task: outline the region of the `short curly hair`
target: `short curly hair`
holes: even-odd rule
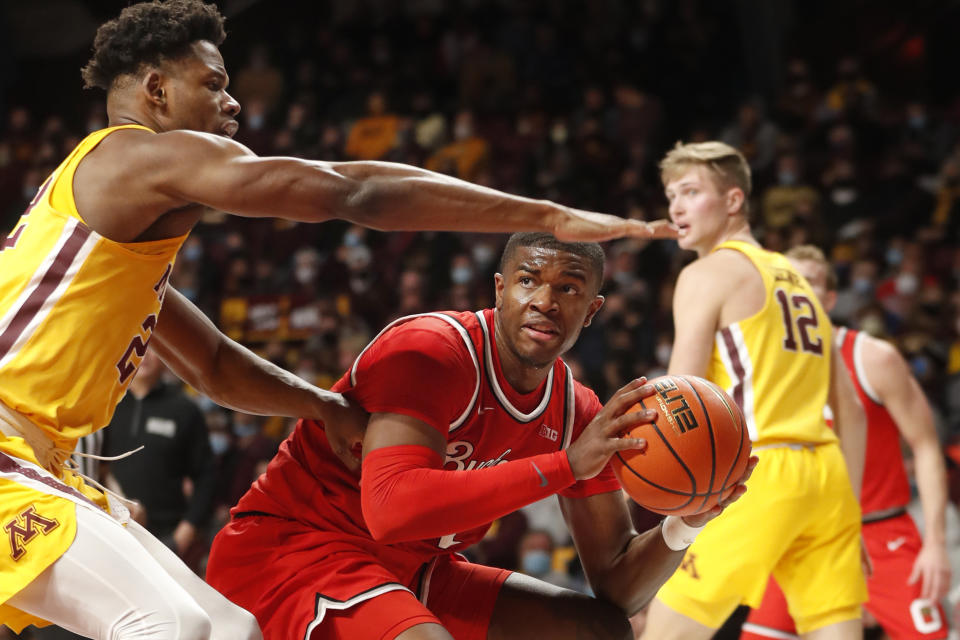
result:
[[[153,0],[132,5],[123,9],[118,17],[103,24],[96,33],[92,57],[81,71],[86,88],[96,87],[109,90],[117,78],[124,75],[137,74],[143,65],[158,64],[165,60],[174,60],[185,56],[194,42],[207,40],[218,46],[225,40],[224,19],[215,5],[198,0]]]
[[[507,266],[514,258],[518,248],[525,247],[535,247],[575,254],[585,259],[593,273],[597,290],[601,287],[603,281],[605,257],[604,251],[600,244],[593,242],[566,242],[558,240],[551,234],[543,232],[517,232],[510,236],[502,253],[499,268],[500,273],[505,273]]]

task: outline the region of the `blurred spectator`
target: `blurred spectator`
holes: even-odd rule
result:
[[[727,126],[721,134],[720,139],[741,150],[750,165],[755,177],[764,177],[766,171],[770,169],[775,158],[777,137],[778,133],[776,127],[765,115],[763,104],[757,97],[742,102],[738,109],[736,120]]]
[[[776,183],[767,188],[762,194],[762,205],[763,227],[768,228],[782,228],[788,226],[798,219],[802,219],[807,224],[816,223],[811,218],[817,217],[820,198],[819,194],[815,188],[805,183],[799,159],[795,154],[789,153],[778,157],[776,164]]]
[[[402,123],[399,117],[388,112],[386,98],[382,92],[372,92],[368,98],[367,105],[367,116],[357,119],[353,124],[346,139],[345,152],[348,158],[360,160],[375,160],[382,159],[398,145]]]
[[[489,145],[483,138],[476,134],[473,115],[470,111],[462,111],[457,114],[453,129],[453,140],[439,149],[426,160],[425,167],[431,170],[453,175],[469,181],[475,181],[479,171],[485,167],[489,153]]]
[[[239,70],[234,79],[230,91],[243,107],[255,101],[259,101],[262,105],[262,111],[266,117],[277,107],[284,90],[284,78],[279,69],[272,65],[270,58],[270,50],[266,44],[261,43],[255,45],[251,48],[247,64]]]
[[[148,530],[180,556],[188,566],[196,570],[204,550],[202,532],[212,512],[216,470],[203,415],[198,407],[177,385],[164,380],[165,367],[154,351],[147,351],[127,392],[119,404],[108,429],[107,454],[114,456],[143,447],[141,451],[111,463],[110,469],[127,497],[140,501],[146,509]]]
[[[520,540],[518,547],[518,568],[523,573],[560,587],[570,588],[572,584],[570,577],[567,573],[555,569],[553,564],[555,547],[551,535],[544,530],[530,529]]]

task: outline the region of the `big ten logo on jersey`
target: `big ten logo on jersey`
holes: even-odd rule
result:
[[[444,468],[460,471],[467,470],[480,469],[493,466],[507,461],[506,457],[513,449],[508,448],[495,458],[484,461],[468,460],[474,454],[475,448],[473,444],[464,440],[448,442]]]
[[[139,363],[146,354],[148,346],[157,323],[157,314],[151,313],[141,323],[142,332],[132,338],[122,356],[116,365],[119,372],[119,380],[120,384],[126,383],[137,369]],[[172,263],[169,263],[160,279],[153,287],[155,293],[160,304],[162,304],[172,268]]]
[[[673,381],[668,378],[653,385],[657,393],[656,400],[660,406],[661,412],[678,435],[682,434],[699,426],[695,416],[689,406],[685,397]]]
[[[7,532],[11,556],[15,561],[19,561],[27,552],[27,545],[39,534],[47,535],[59,526],[59,521],[54,518],[48,518],[36,512],[35,506],[31,505],[20,514],[3,525],[3,530]]]

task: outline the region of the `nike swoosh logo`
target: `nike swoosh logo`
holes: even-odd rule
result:
[[[478,415],[482,415],[483,413],[495,410],[495,408],[493,407],[478,407],[477,412]]]
[[[547,486],[547,480],[545,476],[542,472],[533,461],[531,464],[541,478],[541,482],[540,487],[543,487]]]
[[[886,542],[887,549],[892,552],[897,550],[900,547],[906,542],[906,537],[900,537],[894,540]]]

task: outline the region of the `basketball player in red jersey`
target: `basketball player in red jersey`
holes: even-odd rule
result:
[[[133,4],[97,31],[92,58],[82,72],[88,86],[106,89],[109,127],[85,138],[44,184],[27,213],[0,246],[0,499],[0,529],[9,548],[0,554],[0,622],[18,629],[43,618],[95,638],[244,638],[260,636],[251,617],[212,591],[134,523],[123,527],[106,513],[123,518],[121,510],[63,466],[78,439],[106,425],[150,344],[179,376],[220,403],[252,413],[325,418],[338,450],[347,444],[335,435],[360,431],[360,413],[337,394],[320,391],[227,340],[192,304],[166,284],[176,253],[206,207],[250,217],[274,216],[309,223],[338,218],[376,229],[546,230],[562,238],[596,240],[628,235],[647,237],[672,234],[668,228],[504,194],[409,166],[375,162],[333,163],[286,158],[260,158],[232,140],[241,106],[227,93],[228,76],[218,47],[226,35],[216,7],[194,0]]]
[[[868,429],[866,454],[861,499],[864,538],[874,569],[867,583],[869,599],[865,605],[892,639],[899,640],[940,640],[948,637],[948,623],[939,602],[947,593],[951,578],[945,538],[946,478],[943,457],[928,404],[921,389],[903,358],[892,345],[854,329],[836,328],[836,336],[844,362],[867,414]],[[761,606],[751,613],[743,627],[742,639],[797,637],[781,591],[772,579]],[[785,254],[808,281],[828,313],[836,303],[836,276],[821,250],[809,245],[793,248]],[[922,538],[906,509],[911,494],[900,448],[901,435],[912,451],[925,529]]]
[[[662,529],[634,532],[619,487],[607,464],[614,451],[645,447],[645,441],[617,437],[623,429],[655,419],[653,410],[625,414],[625,410],[654,391],[640,379],[625,385],[604,408],[590,390],[576,382],[559,356],[569,349],[600,307],[603,251],[594,243],[562,243],[545,233],[520,233],[509,240],[496,279],[496,308],[474,312],[429,313],[400,319],[381,331],[334,387],[372,412],[363,445],[362,478],[351,473],[330,450],[321,423],[302,419],[270,465],[233,510],[231,521],[215,539],[206,575],[213,586],[257,616],[266,638],[343,639],[632,638],[627,616],[643,606],[678,565],[696,529],[721,512],[722,506],[701,515],[666,519]],[[480,540],[494,519],[556,493],[596,599],[516,574],[467,562],[457,552]],[[733,500],[745,491],[742,478]]]
[[[241,106],[226,92],[228,77],[218,47],[225,37],[222,18],[214,6],[193,0],[133,4],[98,30],[92,58],[82,72],[88,86],[106,89],[109,127],[87,136],[47,180],[16,228],[0,242],[0,519],[0,541],[9,547],[0,554],[0,622],[18,629],[43,618],[95,638],[252,638],[260,636],[253,619],[197,579],[157,541],[132,523],[122,527],[109,513],[123,519],[122,511],[63,465],[78,439],[106,425],[150,344],[176,373],[219,403],[253,413],[321,417],[331,424],[331,436],[361,429],[360,413],[337,394],[317,390],[229,341],[189,302],[166,284],[177,251],[207,206],[248,217],[273,216],[310,223],[339,218],[376,229],[547,230],[562,238],[598,240],[625,235],[648,237],[672,233],[668,228],[513,196],[407,166],[377,162],[334,163],[285,158],[260,158],[232,140]]]

